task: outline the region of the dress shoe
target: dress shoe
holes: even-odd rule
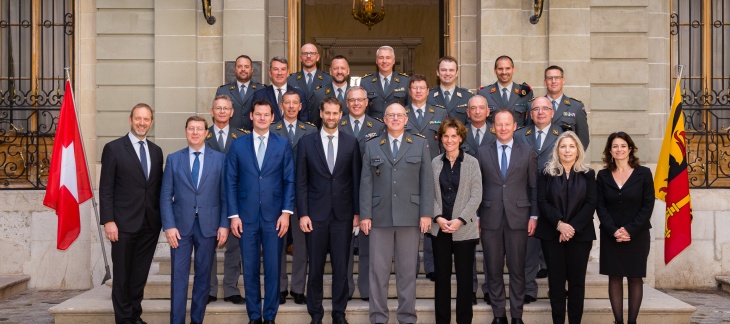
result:
[[[494,324],[508,324],[508,321],[506,317],[495,317],[491,323]]]
[[[140,318],[136,320],[135,323],[136,324],[146,324],[148,323],[144,321]]]
[[[369,297],[362,297],[361,300],[364,301],[369,301]]]
[[[529,304],[529,303],[537,301],[537,299],[536,298],[529,295],[525,295],[523,304]]]
[[[263,323],[261,318],[258,319],[252,320],[251,320],[247,323],[250,324],[261,324]]]
[[[286,291],[282,291],[284,292],[280,292],[280,297],[279,304],[285,304],[286,302],[286,297],[288,296],[288,292]]]
[[[295,303],[298,304],[305,304],[306,302],[306,296],[303,294],[296,293],[292,291],[291,294],[291,295],[293,298]]]
[[[336,317],[338,318],[333,318],[333,324],[349,324],[345,317]]]
[[[524,323],[521,318],[512,318],[512,322],[510,323],[515,324],[524,324]]]
[[[488,293],[486,293],[483,298],[484,301],[489,305],[491,305],[491,301],[490,297]]]
[[[433,272],[430,272],[426,274],[426,279],[427,277],[430,281],[435,282],[435,276]]]
[[[201,324],[203,323],[196,322],[192,322],[191,320],[190,324]]]
[[[321,324],[323,323],[321,319],[315,320],[316,319],[312,319],[310,323],[311,324]]]
[[[209,302],[213,302],[217,301],[217,297],[215,296],[211,296],[209,295],[207,300],[207,304],[211,303]]]
[[[289,255],[293,255],[294,248],[293,245],[288,245],[286,249],[286,253]]]
[[[477,305],[477,299],[476,294],[474,291],[472,298],[472,303],[473,305]]]
[[[237,305],[245,304],[245,298],[244,298],[240,295],[231,295],[233,296],[225,297],[224,296],[224,301],[233,303],[234,304],[239,304]]]
[[[275,324],[275,321],[273,320],[265,320],[264,319],[263,324]]]
[[[546,269],[540,269],[537,273],[536,278],[547,278],[548,272],[548,270]]]

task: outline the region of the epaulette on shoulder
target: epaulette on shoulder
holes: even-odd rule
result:
[[[537,97],[534,97],[529,100],[527,101],[530,102],[531,102],[537,99]]]
[[[582,101],[572,97],[569,97],[570,99],[577,102],[582,103]]]
[[[409,77],[409,75],[405,73],[401,72],[397,73],[402,76]]]
[[[420,137],[424,139],[426,139],[426,136],[419,133],[413,133],[414,136],[416,136]]]
[[[296,74],[298,72],[294,72],[289,75],[290,76],[292,76]]]
[[[384,124],[384,121],[381,119],[377,117],[371,117],[374,119],[378,121],[379,122]]]
[[[475,95],[474,91],[470,90],[466,90],[472,95]]]
[[[237,128],[237,130],[245,134],[249,134],[250,133],[249,131],[242,128]]]
[[[477,91],[480,91],[486,87],[484,86],[480,86]]]
[[[272,125],[278,123],[276,121],[272,121],[271,123]]]
[[[308,125],[316,128],[317,126],[314,124],[308,121],[304,123]]]
[[[518,131],[525,127],[527,125],[523,125],[519,127],[515,130]]]
[[[363,74],[362,78],[366,78],[373,75],[373,73],[368,73],[364,75]]]

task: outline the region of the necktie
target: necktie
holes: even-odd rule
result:
[[[257,153],[257,157],[259,168],[260,169],[262,168],[265,152],[266,147],[264,142],[265,136],[257,136],[260,140],[260,142]]]
[[[355,120],[354,123],[354,132],[353,132],[355,137],[357,137],[359,135],[360,129],[360,122],[359,120]]]
[[[423,122],[423,114],[421,109],[417,109],[416,111],[417,113],[417,121],[419,125],[419,127],[421,127]]]
[[[293,142],[294,140],[294,133],[293,124],[289,124],[288,128],[288,132],[290,140]]]
[[[193,182],[194,187],[197,188],[198,186],[199,175],[200,167],[200,162],[199,158],[200,152],[192,152],[195,156],[194,162],[193,162],[191,174]]]
[[[283,98],[282,89],[280,88],[278,88],[277,104],[279,107],[281,117],[283,118],[283,111],[282,104]]]
[[[246,85],[244,84],[242,84],[239,93],[240,97],[243,102],[246,94]]]
[[[509,146],[507,145],[502,145],[503,150],[502,151],[501,162],[500,169],[504,180],[506,177],[508,166],[507,156],[506,153],[506,148]]]
[[[476,130],[475,139],[478,147],[480,144],[481,139],[480,132],[481,130],[479,128]]]
[[[225,146],[224,139],[224,131],[222,130],[219,131],[219,136],[217,142],[218,145],[221,150],[223,150]]]
[[[395,160],[397,158],[398,150],[398,140],[394,138],[392,146],[393,159]]]
[[[556,112],[557,112],[558,106],[556,101],[554,100],[552,100],[553,111]]]
[[[341,102],[343,102],[344,97],[343,99],[342,89],[340,88],[337,89],[338,94],[337,95],[337,99]]]
[[[327,159],[328,167],[331,173],[333,172],[334,168],[335,159],[333,142],[332,142],[334,135],[328,135],[329,143],[328,141],[327,155]]]
[[[451,97],[450,99],[450,93],[448,90],[444,92],[445,102],[446,105],[448,105],[450,101]]]
[[[503,106],[506,107],[507,107],[509,99],[508,96],[507,92],[507,88],[503,88],[502,91],[502,96]]]
[[[307,72],[307,80],[306,82],[309,89],[311,90],[312,79],[312,75],[310,71],[308,74]]]
[[[148,169],[147,159],[146,155],[145,142],[143,141],[139,141],[140,147],[139,152],[140,156],[140,160],[143,172],[145,176],[146,180],[149,180]]]
[[[542,142],[542,136],[543,132],[541,130],[537,132],[537,135],[536,142],[538,150],[541,150]]]
[[[389,81],[387,77],[385,79],[384,77],[384,82],[383,91],[386,92],[388,91],[389,85]]]

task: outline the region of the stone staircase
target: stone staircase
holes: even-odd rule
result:
[[[113,313],[110,281],[105,285],[99,286],[50,309],[58,324],[113,323]],[[160,255],[155,258],[145,290],[145,294],[143,319],[149,323],[168,323],[170,307],[170,255]],[[689,323],[691,314],[695,311],[694,307],[650,287],[645,285],[644,298],[639,319],[642,323],[672,324]],[[613,319],[609,302],[607,298],[607,277],[598,274],[598,263],[589,263],[586,284],[586,298],[583,323],[612,323]],[[219,301],[210,303],[207,308],[205,323],[248,323],[244,305],[235,305],[222,301],[222,289],[219,289]],[[422,267],[417,279],[417,303],[418,323],[435,323],[433,307],[434,283],[425,278]],[[538,279],[539,290],[538,301],[524,306],[523,320],[528,323],[551,323],[551,313],[549,301],[547,297],[547,279]],[[310,318],[305,305],[296,305],[290,297],[285,305],[280,305],[276,321],[280,323],[309,323]],[[359,293],[356,288],[353,298],[348,304],[347,320],[352,324],[369,323],[369,304],[359,299]],[[482,301],[482,292],[478,291],[479,304],[474,306],[474,323],[490,323],[493,317],[491,307]],[[332,282],[328,263],[324,280],[324,292],[325,324],[332,320],[329,316],[331,310],[330,289]],[[389,307],[391,311],[391,322],[395,322],[397,304],[394,275],[392,276],[389,292]],[[483,280],[481,272],[481,251],[477,253],[480,286]],[[222,279],[222,253],[219,252],[218,279]],[[452,299],[456,294],[456,282],[455,277],[452,281]],[[357,276],[357,255],[355,257],[354,276]],[[291,257],[288,256],[288,268],[291,268]],[[192,274],[190,280],[189,289],[192,289]],[[508,277],[505,273],[505,282],[509,285]],[[455,309],[455,300],[452,300],[452,309]],[[242,287],[242,279],[239,279],[239,287]]]
[[[0,301],[14,295],[22,292],[26,290],[29,279],[30,281],[30,276],[24,275],[0,275]]]

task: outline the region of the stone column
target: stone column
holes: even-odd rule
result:
[[[223,3],[224,10],[222,14],[223,19],[218,21],[222,24],[222,57],[224,61],[232,61],[241,54],[245,54],[251,57],[253,61],[261,61],[263,64],[263,80],[268,80],[267,76],[269,53],[267,44],[269,42],[267,30],[268,16],[268,7],[273,5],[267,5],[267,1],[235,0],[224,0]]]

